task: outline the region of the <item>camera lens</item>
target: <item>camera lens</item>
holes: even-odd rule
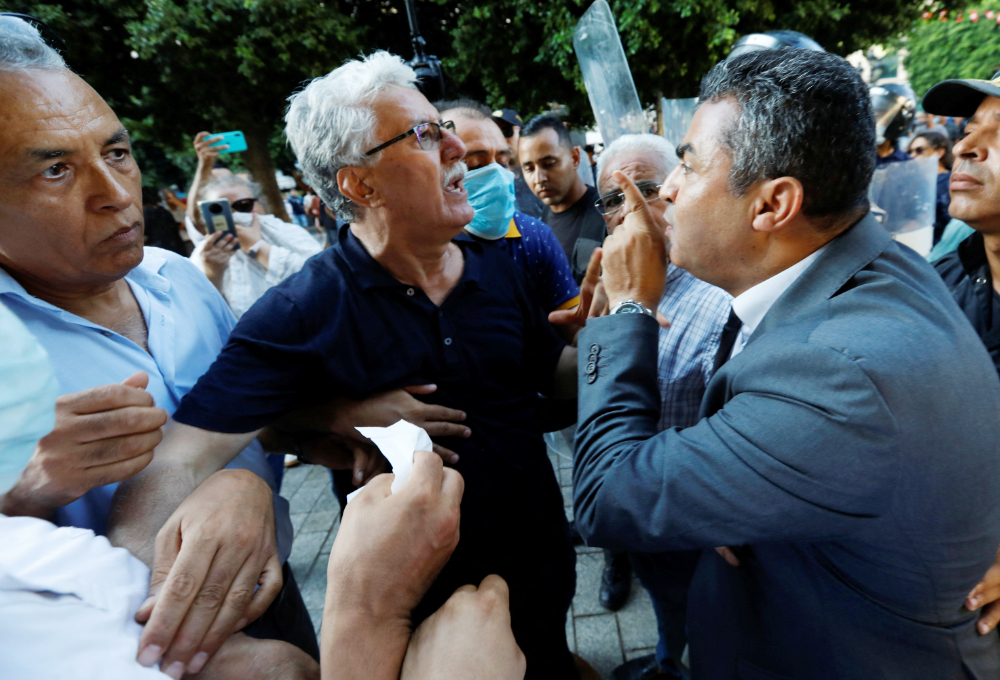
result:
[[[217,203],[210,203],[209,206],[209,212],[216,214],[222,214],[223,210],[221,205]]]

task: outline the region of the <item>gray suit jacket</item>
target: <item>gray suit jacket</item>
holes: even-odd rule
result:
[[[721,367],[708,386],[698,425],[657,433],[656,321],[640,314],[592,319],[581,335],[579,417],[574,470],[575,517],[578,528],[591,544],[646,552],[747,545],[743,566],[733,569],[712,551],[704,552],[690,591],[688,626],[694,677],[768,680],[1000,678],[1000,637],[975,632],[976,614],[963,609],[964,598],[988,569],[1000,545],[1000,382],[986,351],[934,270],[908,248],[900,247],[870,215],[839,237],[774,304],[741,353]]]

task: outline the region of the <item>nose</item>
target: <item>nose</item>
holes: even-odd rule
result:
[[[449,130],[442,128],[441,155],[442,161],[446,164],[450,164],[460,160],[466,155],[466,147],[458,135]]]
[[[97,211],[105,212],[116,212],[127,209],[136,201],[129,188],[127,178],[119,171],[109,166],[103,158],[89,166],[91,203]]]
[[[970,161],[980,161],[985,160],[986,150],[985,145],[977,144],[977,134],[974,132],[958,140],[953,147],[953,155],[959,158]]]
[[[666,203],[673,203],[676,197],[678,189],[678,181],[681,170],[680,165],[676,165],[661,186],[659,193],[659,197]]]

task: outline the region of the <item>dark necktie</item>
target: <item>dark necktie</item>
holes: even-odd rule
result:
[[[730,315],[723,329],[720,340],[720,345],[715,358],[713,370],[713,375],[728,360],[743,323],[731,308]]]

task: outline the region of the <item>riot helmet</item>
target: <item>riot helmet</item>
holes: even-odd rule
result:
[[[821,52],[825,51],[817,42],[805,35],[796,31],[788,30],[777,30],[764,33],[755,33],[744,36],[735,43],[727,59],[752,51],[772,49],[781,49],[790,47],[806,49]]]
[[[916,112],[916,98],[914,92],[907,84],[887,83],[871,86],[870,93],[876,123],[877,143],[880,145],[889,140],[895,145],[899,138],[907,135],[911,131]]]

